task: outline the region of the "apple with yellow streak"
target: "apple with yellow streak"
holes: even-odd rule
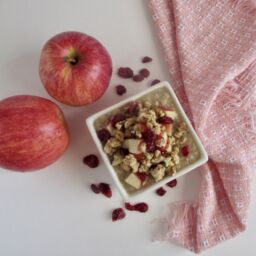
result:
[[[86,105],[96,101],[102,96],[108,87],[112,73],[112,63],[110,55],[101,43],[94,38],[81,32],[70,31],[58,34],[51,38],[43,47],[40,59],[39,68],[39,72],[41,80],[48,93],[57,100],[65,104],[76,106]]]

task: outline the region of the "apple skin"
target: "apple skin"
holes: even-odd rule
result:
[[[110,55],[101,43],[94,38],[81,32],[73,32],[72,31],[58,34],[51,38],[43,47],[40,59],[39,68],[39,74],[42,82],[48,93],[54,98],[62,103],[74,106],[80,106],[89,104],[99,99],[108,88],[112,73],[112,63]]]
[[[49,100],[37,96],[19,95],[0,100],[0,167],[11,170],[24,172],[37,170],[45,167],[56,161],[65,151],[69,143],[69,132],[62,112],[56,104]]]

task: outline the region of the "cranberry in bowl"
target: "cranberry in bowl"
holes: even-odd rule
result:
[[[110,173],[122,196],[126,199],[133,199],[146,191],[152,191],[204,164],[209,159],[206,152],[170,85],[168,82],[160,82],[159,84],[120,102],[89,117],[86,121],[87,125],[97,147]]]

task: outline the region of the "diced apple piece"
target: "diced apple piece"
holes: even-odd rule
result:
[[[165,125],[167,135],[170,136],[172,135],[173,131],[173,124],[165,124],[164,127]]]
[[[106,126],[105,128],[111,133],[111,132],[113,128],[111,122],[109,122]]]
[[[172,150],[172,144],[170,139],[168,138],[165,149],[167,153],[170,153]]]
[[[123,142],[122,147],[128,149],[129,147],[129,139],[125,139]]]
[[[125,181],[126,183],[137,189],[139,189],[140,188],[142,184],[141,185],[141,181],[136,174],[132,173],[125,179]]]
[[[158,107],[166,114],[164,115],[173,119],[173,120],[177,118],[178,114],[177,116],[177,112],[175,112],[172,108],[161,106],[162,107]]]
[[[145,123],[139,123],[138,126],[139,124],[139,129],[141,132],[145,131],[146,128],[147,130],[147,127]]]
[[[163,141],[167,142],[167,139],[168,137],[166,132],[162,132],[161,135],[161,137],[165,140]]]
[[[142,142],[142,140],[138,139],[129,139],[129,145],[128,149],[130,153],[137,154],[141,153],[140,146]]]
[[[169,117],[173,119],[174,121],[177,117],[177,113],[175,111],[171,110],[164,110],[167,117]]]
[[[171,112],[172,108],[171,107],[165,106],[161,106],[158,108],[160,108],[164,111],[169,111],[170,110]]]
[[[168,138],[167,134],[166,132],[162,132],[159,136],[159,137],[156,141],[156,145],[159,147],[163,148],[166,147],[167,142]]]
[[[141,153],[140,146],[142,142],[142,140],[140,139],[126,139],[123,143],[123,147],[128,149],[130,153],[137,154]]]
[[[114,154],[114,158],[112,162],[112,166],[117,166],[122,163],[123,157],[119,154]]]

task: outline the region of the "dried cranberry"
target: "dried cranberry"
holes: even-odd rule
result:
[[[146,180],[147,176],[147,174],[138,172],[137,171],[136,175],[141,181],[142,183]]]
[[[110,197],[112,196],[112,192],[109,184],[105,183],[100,183],[98,187],[101,193],[107,197],[111,198]]]
[[[148,142],[152,142],[150,141],[154,140],[155,135],[153,131],[149,129],[145,129],[142,133],[142,137],[145,142],[147,143]]]
[[[153,152],[156,150],[156,146],[155,143],[157,139],[157,137],[155,133],[149,129],[147,129],[142,132],[142,137],[145,142],[147,147],[147,151],[149,152]]]
[[[155,142],[151,141],[153,142],[148,142],[147,145],[147,150],[149,153],[153,153],[156,149],[156,147]]]
[[[156,190],[157,195],[162,196],[166,193],[166,190],[164,188],[160,187],[160,188]]]
[[[114,128],[116,124],[121,121],[125,120],[125,116],[122,114],[117,114],[113,116],[111,122],[111,123]]]
[[[125,156],[129,154],[129,150],[125,148],[121,148],[120,147],[119,152],[122,156]]]
[[[134,210],[136,211],[143,212],[147,212],[148,210],[148,205],[146,203],[142,202],[143,203],[138,203],[134,205]]]
[[[142,69],[138,72],[145,78],[149,77],[150,73],[151,72],[147,69],[146,68]]]
[[[140,122],[139,125],[140,130],[143,132],[147,130],[148,129],[146,125],[146,123],[142,122]]]
[[[112,211],[112,221],[115,221],[123,219],[126,215],[123,209],[122,208],[118,208]]]
[[[118,75],[122,78],[127,78],[125,79],[129,78],[132,78],[134,74],[133,70],[131,68],[127,67],[120,67],[118,70]]]
[[[139,104],[135,101],[131,102],[130,102],[128,106],[127,113],[129,116],[136,116],[138,113],[140,109],[139,108]]]
[[[168,186],[172,188],[176,186],[177,184],[177,180],[175,179],[171,181],[166,184]]]
[[[121,96],[126,93],[127,90],[126,90],[125,86],[121,85],[118,85],[114,88],[116,88],[116,93]]]
[[[165,116],[158,118],[158,120],[157,121],[162,124],[172,124],[173,123],[173,119],[172,118],[167,116]]]
[[[158,79],[156,79],[151,82],[151,86],[153,86],[159,83],[160,82],[162,82]]]
[[[143,153],[137,153],[139,154],[134,154],[135,157],[137,161],[141,163],[144,159],[145,157]]]
[[[152,58],[147,56],[146,56],[142,58],[142,63],[147,63],[152,61]]]
[[[167,155],[167,151],[166,148],[162,147],[159,147],[156,149],[160,150],[161,154],[162,155],[167,157],[168,153]]]
[[[157,148],[155,144],[155,142],[149,142],[151,143],[147,143],[147,152],[151,153],[155,152],[156,148]]]
[[[127,202],[125,202],[125,208],[130,211],[133,211],[134,209],[134,205],[131,204]]]
[[[97,156],[92,154],[90,155],[88,155],[83,158],[83,163],[90,167],[91,168],[96,168],[99,164],[99,160]]]
[[[140,82],[144,80],[144,76],[140,74],[135,75],[133,77],[133,81],[138,82]]]
[[[100,130],[97,132],[98,137],[101,142],[105,144],[111,136],[111,135],[109,131],[106,129],[104,128]]]
[[[188,156],[190,152],[189,147],[190,146],[186,145],[182,147],[181,152],[184,157],[187,157]]]
[[[92,186],[90,186],[92,191],[97,194],[101,193],[100,192],[99,187],[97,185],[93,184],[90,185]]]

